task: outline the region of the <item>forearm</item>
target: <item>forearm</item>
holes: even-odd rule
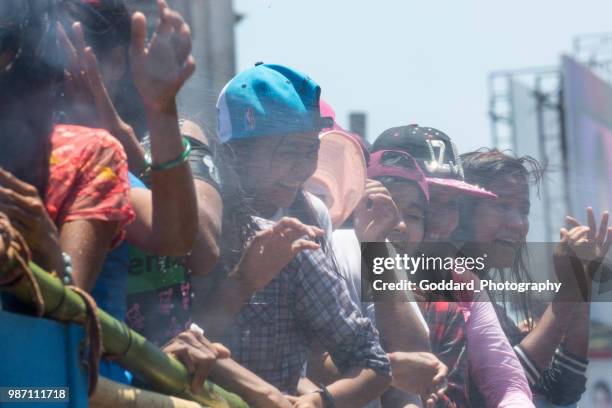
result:
[[[376,325],[387,352],[391,352],[402,351],[406,352],[421,351],[430,351],[429,335],[426,329],[416,311],[408,301],[382,301],[376,303],[375,309],[376,313]]]
[[[583,280],[584,276],[582,263],[565,252],[560,247],[555,250],[553,261],[556,275],[563,281],[559,292],[553,301],[547,308],[536,326],[523,340],[520,344],[520,349],[526,353],[528,358],[540,372],[549,365],[554,353],[566,334],[571,322],[574,310],[584,303],[585,289]],[[569,277],[574,277],[578,284],[574,285]],[[524,358],[519,354],[522,362]]]
[[[572,304],[573,308],[570,321],[562,343],[563,351],[581,359],[587,360],[588,354],[589,333],[590,325],[590,310],[592,294],[592,282],[589,276],[596,276],[598,268],[602,270],[606,269],[601,261],[595,261],[588,264],[583,264],[583,266],[589,273],[584,275],[585,280],[583,293],[586,295],[583,301]]]
[[[343,378],[338,369],[333,362],[329,354],[321,349],[317,349],[311,351],[308,361],[307,368],[307,374],[308,378],[319,384],[319,383],[326,384],[330,384]]]
[[[575,309],[572,314],[571,322],[567,330],[562,344],[564,351],[584,359],[586,360],[588,356],[589,330],[590,324],[590,303],[587,302],[583,303],[575,304]]]
[[[345,407],[363,406],[368,402],[381,395],[384,390],[390,385],[390,377],[382,376],[369,369],[355,369],[346,374],[341,374],[333,362],[328,353],[316,352],[312,352],[308,362],[308,370],[306,382],[302,385],[308,390],[308,385],[313,383],[322,384],[329,384],[328,389],[333,396],[336,407]]]
[[[73,277],[74,285],[88,292],[91,292],[95,286],[97,280],[102,267],[102,262],[104,258],[98,258],[91,262],[92,258],[90,257],[82,257],[80,251],[73,248],[67,248],[66,251],[71,258],[73,263],[73,270],[74,268]]]
[[[94,287],[105,260],[108,252],[111,248],[111,242],[116,233],[118,224],[117,222],[110,222],[95,220],[77,220],[63,224],[60,230],[60,240],[62,248],[72,259],[74,284],[90,293]]]
[[[562,301],[560,302],[553,302],[548,306],[535,328],[521,341],[520,346],[523,351],[527,354],[539,370],[543,370],[550,362],[556,349],[561,342],[566,332],[571,321],[573,310],[577,304]]]
[[[427,330],[419,311],[411,305],[410,300],[406,293],[398,291],[373,291],[375,305],[376,323],[387,352],[402,351],[430,351],[429,335]],[[362,256],[368,265],[373,265],[374,258],[386,258],[392,255],[388,245],[382,241],[374,243],[362,243]],[[398,279],[395,271],[387,271],[384,275],[385,282],[397,283]]]
[[[266,408],[283,407],[291,407],[291,405],[282,394],[279,390],[233,360],[231,359],[222,359],[216,361],[210,372],[209,379],[216,384],[229,391],[241,396],[250,406]]]
[[[391,379],[390,377],[378,374],[370,369],[364,369],[356,368],[343,375],[343,378],[335,382],[327,387],[334,400],[335,407],[340,408],[353,408],[359,406],[363,406],[372,400],[378,397],[389,387]]]
[[[236,315],[249,300],[255,290],[243,282],[236,274],[230,273],[219,288],[215,290],[202,302],[198,302],[197,306],[193,312],[193,317],[197,324],[205,329],[207,337],[213,340],[219,340],[225,331],[228,325]],[[199,296],[195,293],[196,298]]]
[[[150,183],[153,205],[152,217],[153,233],[173,237],[177,246],[187,252],[192,248],[197,232],[198,225],[197,208],[197,201],[193,178],[188,162],[184,162],[168,170],[150,171]],[[147,112],[147,117],[151,140],[151,160],[153,165],[167,163],[179,157],[183,153],[184,149],[178,123],[178,116],[175,104],[162,111]]]
[[[309,378],[305,377],[301,377],[298,383],[297,390],[297,395],[299,396],[316,392],[319,390],[319,386],[318,386],[312,381]]]

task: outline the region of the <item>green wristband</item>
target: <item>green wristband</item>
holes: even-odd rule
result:
[[[173,168],[187,161],[189,155],[191,151],[191,145],[189,141],[186,137],[183,137],[183,145],[184,149],[182,153],[176,158],[167,162],[158,164],[153,164],[151,158],[150,152],[145,153],[145,162],[147,166],[145,173],[149,171],[159,171],[168,170]]]

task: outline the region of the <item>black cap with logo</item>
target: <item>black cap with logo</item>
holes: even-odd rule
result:
[[[417,162],[427,177],[429,186],[435,185],[455,190],[463,194],[481,197],[494,198],[496,195],[482,188],[465,182],[463,169],[456,145],[451,141],[450,137],[443,132],[434,128],[413,124],[404,126],[396,127],[385,130],[374,142],[371,149],[372,152],[383,150],[400,150],[409,153]]]

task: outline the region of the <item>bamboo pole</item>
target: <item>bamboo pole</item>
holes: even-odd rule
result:
[[[228,392],[208,381],[204,384],[204,390],[197,395],[190,391],[190,377],[184,366],[177,360],[167,355],[139,334],[128,328],[126,324],[115,319],[99,308],[97,312],[102,330],[102,340],[105,352],[116,357],[116,361],[141,378],[157,392],[189,399],[210,408],[248,408],[247,404],[238,396]],[[86,318],[86,310],[84,301],[79,295],[64,286],[61,280],[48,273],[30,261],[30,267],[43,295],[45,308],[45,316],[65,322],[85,323]],[[10,287],[0,287],[0,289],[14,294],[24,303],[33,304],[28,283],[23,279],[17,284]],[[11,268],[0,268],[0,276],[9,273]]]
[[[202,406],[195,402],[157,393],[118,383],[102,377],[98,381],[95,392],[89,399],[89,404],[90,408],[114,408],[118,407],[129,408],[201,408]]]

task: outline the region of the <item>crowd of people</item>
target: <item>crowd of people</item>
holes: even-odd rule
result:
[[[413,278],[434,281],[503,278],[530,283],[533,274],[525,257],[531,192],[544,173],[536,160],[489,148],[461,154],[449,136],[437,128],[395,123],[370,144],[336,123],[332,107],[321,99],[325,87],[293,67],[259,63],[231,78],[218,97],[216,133],[201,130],[215,127],[179,117],[177,95],[196,68],[191,52],[191,30],[178,12],[158,0],[159,17],[152,34],[147,34],[147,19],[142,12],[130,13],[123,0],[5,0],[0,3],[0,118],[3,128],[0,155],[0,210],[26,239],[36,264],[93,295],[97,305],[181,361],[190,373],[196,393],[207,379],[237,394],[254,407],[574,407],[585,390],[589,332],[589,299],[593,265],[599,265],[612,240],[606,212],[598,223],[592,209],[587,209],[587,225],[568,216],[552,257],[558,281],[566,283],[541,314],[536,312],[527,294],[515,303],[523,321],[513,318],[506,301],[484,291],[368,291],[372,277],[362,267],[371,257],[422,254],[450,258],[488,252],[487,268],[459,274],[445,270],[417,270]],[[100,375],[128,384],[139,380],[109,356],[100,363]],[[355,151],[351,156],[327,152],[327,161],[318,158],[330,144]],[[331,168],[314,188],[307,188],[309,179],[326,163]],[[9,311],[22,307],[4,295],[2,308]],[[355,185],[358,198],[337,192]],[[391,279],[403,280],[399,270]]]

